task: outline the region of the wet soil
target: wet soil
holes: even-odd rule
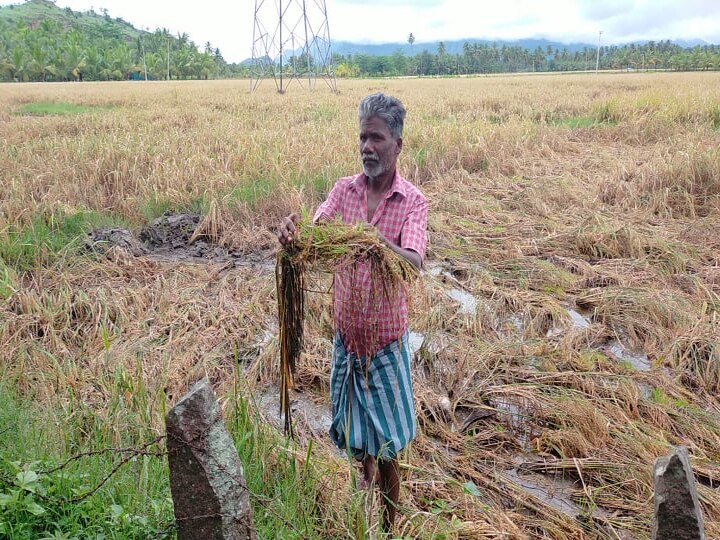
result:
[[[266,267],[269,271],[275,266],[271,249],[252,252],[215,245],[208,237],[193,238],[195,231],[201,220],[201,215],[190,213],[173,213],[167,212],[139,231],[137,235],[127,229],[117,228],[96,229],[89,232],[86,239],[86,246],[94,252],[105,253],[114,247],[121,248],[134,256],[161,262],[216,263],[224,263],[230,266],[244,266],[253,265]]]

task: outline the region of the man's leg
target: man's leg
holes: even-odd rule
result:
[[[363,469],[363,477],[359,487],[362,489],[370,489],[370,488],[375,480],[377,471],[376,461],[374,457],[366,454],[362,461]]]
[[[400,484],[398,472],[397,459],[393,458],[392,460],[384,459],[379,459],[378,464],[380,475],[380,487],[383,498],[383,527],[385,532],[392,532],[394,525],[397,507],[399,500]]]

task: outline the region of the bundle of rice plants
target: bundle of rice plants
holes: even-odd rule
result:
[[[276,264],[276,282],[278,301],[278,316],[280,331],[280,378],[281,412],[284,417],[284,433],[292,435],[292,423],[290,405],[290,391],[293,387],[293,378],[297,361],[302,350],[305,306],[305,273],[313,269],[335,273],[342,272],[350,277],[350,283],[354,282],[354,276],[359,264],[366,265],[370,276],[369,306],[377,306],[380,301],[392,301],[405,286],[417,277],[418,271],[411,263],[391,250],[374,229],[370,230],[362,223],[350,226],[338,221],[314,225],[304,222],[298,223],[298,231],[293,242],[278,252]],[[378,321],[370,319],[367,325],[370,333],[377,332]],[[376,335],[368,335],[368,343],[377,344]],[[365,296],[364,291],[352,291],[352,295]],[[371,308],[366,314],[371,319],[374,312]],[[357,298],[365,302],[368,298]]]

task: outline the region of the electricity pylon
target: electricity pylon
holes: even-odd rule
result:
[[[251,91],[255,90],[263,79],[272,78],[279,93],[284,93],[293,80],[314,88],[317,78],[322,78],[333,92],[337,91],[331,48],[330,35],[325,0],[256,0],[255,4],[252,59]]]

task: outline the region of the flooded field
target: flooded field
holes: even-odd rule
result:
[[[429,80],[341,81],[339,95],[301,89],[278,96],[268,87],[248,96],[246,82],[2,85],[0,95],[0,175],[0,332],[3,420],[17,437],[0,441],[0,481],[48,469],[79,453],[136,447],[164,433],[164,414],[195,380],[207,375],[216,390],[244,462],[261,535],[294,538],[377,538],[377,502],[354,491],[354,466],[330,444],[329,363],[333,338],[331,276],[318,272],[310,274],[304,353],[299,362],[292,407],[298,440],[284,440],[279,412],[275,226],[281,217],[301,208],[311,213],[339,176],[359,172],[355,107],[362,96],[378,89],[399,96],[408,110],[400,169],[429,198],[429,251],[421,279],[410,288],[410,347],[419,434],[400,460],[402,484],[399,538],[649,539],[652,531],[652,462],[676,444],[688,446],[709,538],[720,537],[720,280],[720,77],[716,73],[619,75],[527,76]],[[164,459],[140,454],[87,498],[89,510],[76,520],[105,529],[143,526],[149,538],[173,536]],[[97,486],[122,459],[91,456],[73,462],[70,490]],[[104,108],[75,116],[22,116],[18,107],[33,101],[68,102]],[[53,535],[52,518],[68,510],[37,499],[47,512],[33,517],[35,530]],[[39,476],[45,486],[55,486],[52,475]]]

